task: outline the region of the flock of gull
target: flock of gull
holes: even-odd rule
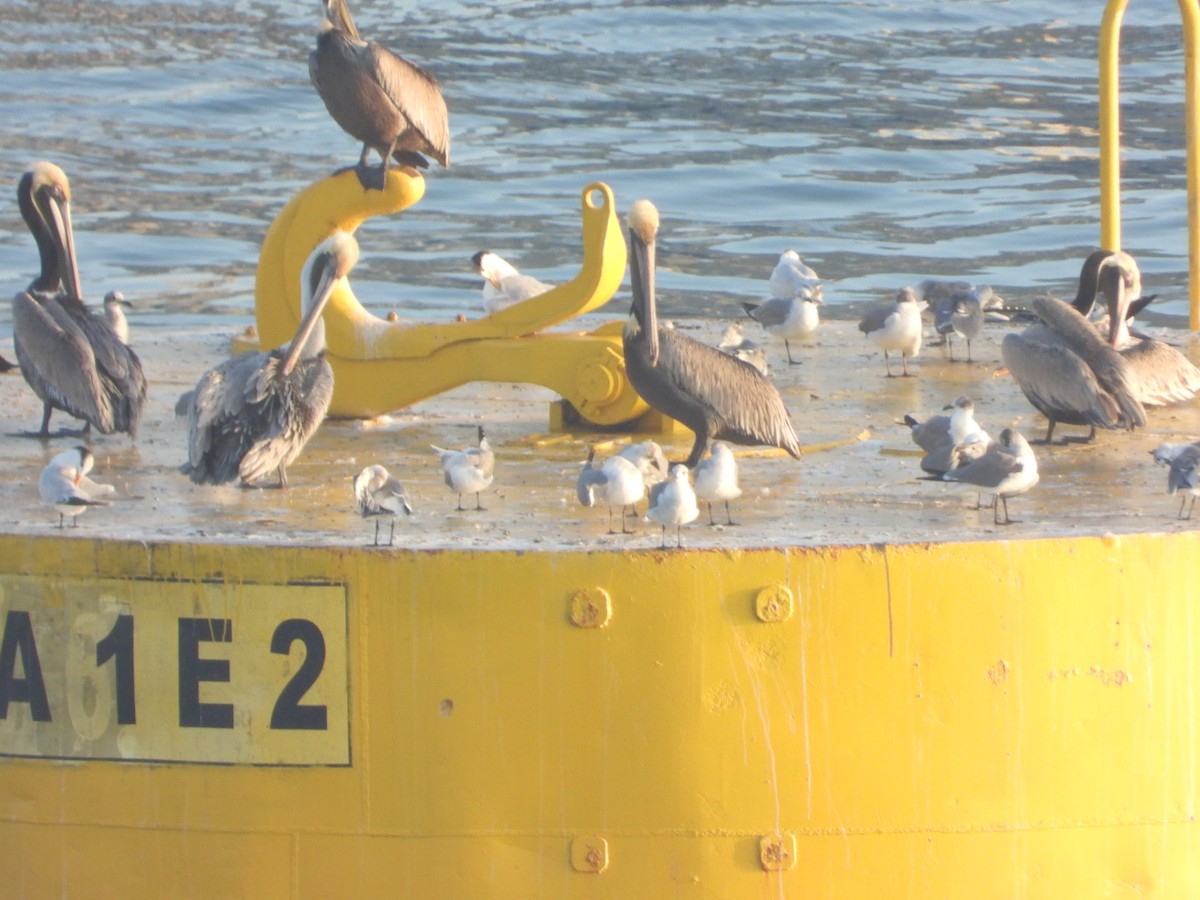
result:
[[[628,213],[631,308],[623,333],[624,364],[629,381],[650,407],[688,427],[696,437],[687,459],[671,466],[653,440],[635,443],[601,461],[593,448],[578,475],[576,494],[582,506],[607,505],[610,534],[615,510],[624,534],[639,502],[647,502],[645,516],[666,534],[698,519],[702,500],[714,525],[713,504],[724,504],[725,525],[734,525],[730,503],[741,495],[733,444],[775,447],[798,459],[803,451],[782,398],[769,376],[766,353],[733,322],[716,347],[697,341],[658,318],[655,285],[658,210],[647,200],[638,200]],[[1096,251],[1083,263],[1076,300],[1034,299],[1030,325],[1007,333],[1000,346],[1005,368],[1033,407],[1047,418],[1046,444],[1058,425],[1089,427],[1088,441],[1098,429],[1134,429],[1147,424],[1147,409],[1190,401],[1200,389],[1200,370],[1175,348],[1137,332],[1129,323],[1145,303],[1138,266],[1129,254]],[[56,409],[84,422],[77,435],[125,433],[136,438],[148,388],[141,362],[129,343],[123,296],[111,291],[101,312],[85,304],[76,260],[67,175],[56,165],[41,161],[24,174],[17,187],[19,209],[39,249],[40,274],[13,299],[13,340],[20,371],[44,407],[38,438],[50,438],[50,419]],[[287,470],[322,424],[332,398],[334,374],[325,357],[324,307],[359,259],[353,236],[337,230],[313,249],[301,273],[302,321],[290,342],[267,352],[242,353],[206,371],[177,407],[187,417],[187,458],[180,469],[196,484],[287,485]],[[356,170],[365,188],[382,187],[390,163],[427,168],[426,155],[448,168],[450,145],[447,108],[435,77],[376,43],[362,39],[343,0],[323,0],[324,16],[309,63],[310,79],[335,122],[363,145]],[[927,477],[962,484],[990,499],[995,524],[1009,524],[1008,501],[1038,484],[1038,463],[1029,442],[1015,428],[1005,428],[993,440],[975,420],[973,400],[962,396],[929,420],[906,419]],[[1002,302],[989,288],[930,279],[899,290],[894,301],[867,311],[857,328],[883,352],[886,377],[913,377],[909,363],[920,354],[926,312],[953,354],[953,341],[965,342],[966,360],[986,318],[1002,316]],[[794,249],[783,252],[768,280],[769,299],[743,305],[750,322],[783,342],[788,364],[797,364],[791,343],[809,339],[819,327],[823,282]],[[41,499],[59,513],[59,527],[93,505],[108,503],[115,489],[88,478],[95,460],[89,447],[78,446],[54,455],[39,477]],[[433,447],[448,489],[483,510],[480,494],[493,484],[495,457],[481,426],[476,445],[456,450]],[[370,465],[352,479],[355,504],[361,516],[375,518],[374,544],[379,544],[381,518],[390,518],[388,544],[394,543],[395,517],[413,513],[404,488],[382,465]],[[483,310],[489,315],[551,288],[485,249],[470,260],[483,279]],[[1200,493],[1199,443],[1159,446],[1153,459],[1169,467],[1168,492],[1185,494],[1178,513]],[[372,149],[383,159],[376,169],[367,164]]]

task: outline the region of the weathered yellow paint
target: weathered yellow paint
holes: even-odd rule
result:
[[[1101,229],[1101,246],[1114,251],[1121,250],[1119,49],[1122,20],[1129,0],[1108,0],[1102,19],[1099,52],[1100,189]],[[1190,289],[1190,328],[1200,331],[1200,144],[1197,139],[1200,125],[1200,80],[1196,60],[1200,39],[1200,2],[1196,0],[1178,0],[1183,26],[1185,65],[1185,130],[1188,195],[1187,200]]]
[[[158,896],[693,897],[1188,897],[1200,895],[1198,802],[1200,693],[1195,585],[1200,583],[1200,535],[1181,533],[1117,538],[678,552],[412,552],[363,549],[107,543],[60,538],[0,537],[0,574],[56,582],[94,579],[119,595],[121,583],[217,581],[232,595],[243,585],[330,584],[346,592],[350,767],[165,764],[15,758],[0,760],[0,862],[16,895]],[[792,614],[760,616],[790,593]],[[605,610],[600,623],[580,606]]]
[[[581,195],[582,261],[578,275],[544,294],[490,315],[466,321],[426,324],[384,321],[361,306],[348,283],[336,290],[324,314],[329,360],[335,375],[335,390],[330,412],[334,416],[369,417],[395,410],[475,380],[541,384],[562,395],[588,423],[605,426],[626,423],[648,412],[626,377],[619,329],[604,327],[583,333],[543,333],[545,329],[599,308],[615,294],[625,273],[626,249],[611,190],[599,181],[585,187]],[[422,199],[425,181],[412,169],[392,167],[384,190],[365,190],[352,170],[343,171],[307,187],[286,205],[268,231],[260,255],[256,284],[256,316],[260,346],[270,348],[290,341],[300,321],[300,272],[310,251],[336,228],[352,232],[367,218],[401,212]],[[251,346],[241,340],[238,350]]]

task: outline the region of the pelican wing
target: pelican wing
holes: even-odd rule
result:
[[[772,382],[750,364],[685,336],[672,329],[659,329],[660,355],[658,368],[671,381],[676,392],[689,398],[691,405],[717,426],[710,436],[742,444],[765,444],[780,447],[796,458],[800,453],[800,447],[783,400]]]
[[[1139,398],[1145,406],[1161,406],[1190,400],[1200,389],[1200,370],[1177,349],[1157,340],[1148,339],[1137,341],[1120,354],[1135,373],[1140,387]]]
[[[1139,390],[1136,375],[1117,351],[1103,340],[1086,318],[1069,304],[1055,298],[1035,298],[1031,305],[1034,311],[1092,371],[1098,384],[1111,395],[1120,412],[1120,425],[1129,429],[1145,425],[1146,419],[1144,406],[1138,398]]]
[[[20,293],[14,297],[12,308],[14,341],[22,368],[31,384],[42,399],[78,418],[85,419],[106,435],[114,430],[111,409],[105,402],[104,390],[97,372],[95,356],[86,335],[53,298],[41,303],[28,293]]]
[[[429,73],[379,44],[369,43],[359,51],[365,69],[399,110],[437,153],[443,156],[448,164],[450,139],[447,108],[438,81]]]
[[[1003,339],[1001,349],[1003,360],[1030,403],[1048,417],[1063,421],[1078,419],[1080,423],[1108,429],[1118,428],[1120,411],[1112,397],[1102,390],[1093,372],[1075,352],[1060,344],[1043,343],[1013,332]]]

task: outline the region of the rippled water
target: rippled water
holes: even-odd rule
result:
[[[1096,89],[1100,0],[905,2],[645,2],[630,0],[405,3],[351,0],[361,31],[437,73],[451,111],[453,169],[431,171],[424,201],[401,218],[364,225],[356,291],[368,306],[428,317],[478,309],[478,284],[467,258],[488,246],[546,280],[567,278],[578,266],[578,192],[595,178],[613,186],[621,212],[638,196],[651,196],[663,212],[660,285],[668,315],[721,314],[758,295],[780,250],[795,245],[827,280],[826,300],[849,305],[882,297],[917,278],[945,274],[993,284],[1017,301],[1047,290],[1069,292],[1080,260],[1099,238]],[[300,187],[357,158],[358,146],[331,121],[307,79],[306,61],[318,20],[318,3],[246,0],[79,2],[0,2],[0,179],[11,188],[32,160],[52,158],[70,173],[82,272],[90,298],[117,286],[137,304],[137,315],[249,316],[258,245],[273,216]],[[1160,312],[1186,316],[1186,225],[1181,34],[1175,2],[1132,3],[1124,28],[1125,248],[1138,256]],[[36,252],[12,201],[0,205],[0,283],[19,290],[34,275]]]

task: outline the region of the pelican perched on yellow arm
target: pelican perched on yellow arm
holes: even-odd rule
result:
[[[85,434],[92,426],[105,435],[123,431],[135,437],[146,396],[147,385],[139,357],[122,341],[104,315],[92,310],[83,302],[70,217],[71,192],[67,176],[59,166],[44,161],[37,163],[22,176],[17,189],[19,209],[37,244],[41,263],[40,275],[12,300],[13,340],[22,373],[45,407],[41,427],[33,436],[48,438],[50,416],[56,408],[86,422]]]
[[[383,158],[379,186],[382,190],[390,160],[424,169],[429,166],[422,153],[431,156],[443,166],[449,168],[450,140],[447,108],[436,77],[379,44],[362,39],[350,15],[346,0],[322,0],[324,14],[315,49],[309,55],[309,77],[329,112],[340,127],[364,145],[358,168],[365,169],[369,153],[373,148]]]
[[[286,467],[296,458],[324,420],[333,392],[333,371],[324,357],[325,331],[321,315],[336,286],[346,277],[358,260],[358,245],[350,234],[339,231],[321,243],[308,258],[301,275],[303,320],[290,344],[269,353],[249,351],[203,373],[189,403],[188,462],[181,468],[196,483],[220,484],[238,480],[248,486],[277,472],[279,487],[287,486]]]
[[[780,394],[772,383],[750,364],[657,323],[655,289],[655,244],[659,221],[658,211],[649,200],[635,201],[628,215],[632,306],[622,336],[627,374],[636,391],[653,408],[685,425],[695,433],[695,441],[685,465],[693,469],[708,449],[711,440],[722,439],[736,444],[777,446],[799,459],[801,449]]]

